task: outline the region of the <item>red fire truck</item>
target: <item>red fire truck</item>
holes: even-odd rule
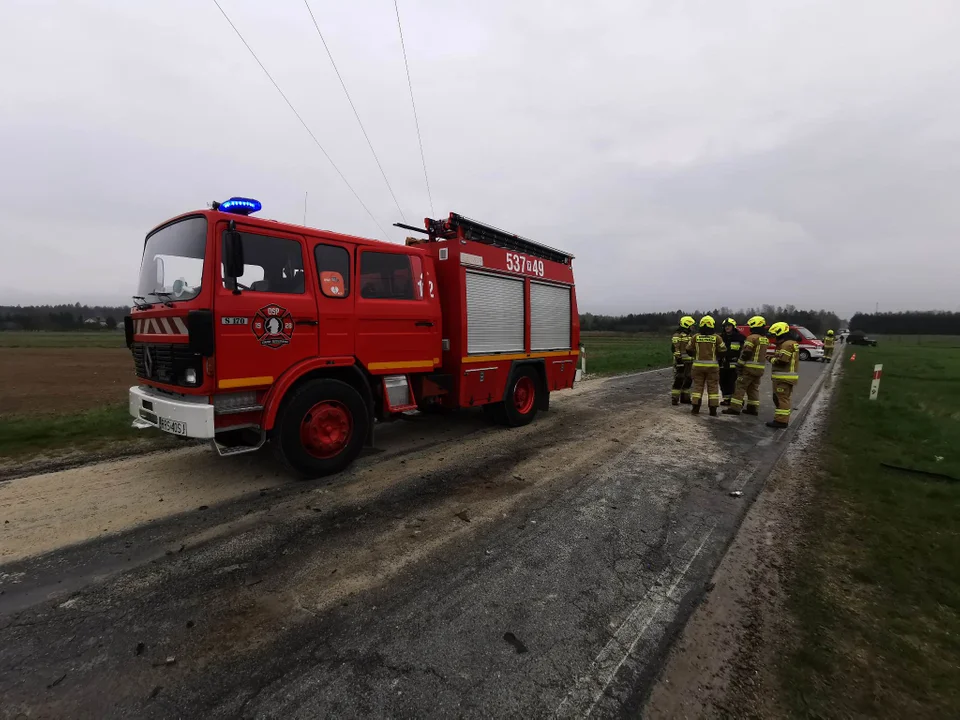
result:
[[[221,455],[255,451],[269,441],[284,464],[305,478],[342,471],[373,438],[375,424],[416,409],[482,407],[493,419],[509,426],[523,426],[548,407],[550,392],[573,387],[580,335],[571,255],[453,213],[445,220],[425,219],[425,229],[407,227],[426,235],[399,245],[253,217],[261,203],[234,197],[209,209],[184,214],[157,227],[146,236],[136,306],[125,320],[126,341],[133,354],[138,384],[129,390],[129,408],[136,427],[153,427],[176,435],[210,440]]]

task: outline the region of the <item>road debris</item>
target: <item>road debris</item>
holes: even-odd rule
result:
[[[506,632],[503,636],[504,640],[515,648],[517,654],[522,654],[528,652],[528,649],[525,644],[521,641],[511,632]]]
[[[59,677],[47,686],[47,689],[51,689],[55,687],[59,684],[66,678],[67,674],[65,673]]]
[[[141,656],[145,649],[145,643],[141,642],[138,642],[135,649],[135,656]]]
[[[732,491],[728,494],[732,497],[740,497],[743,495],[743,491]]]
[[[456,513],[456,517],[467,523],[472,522],[469,513],[465,510]]]

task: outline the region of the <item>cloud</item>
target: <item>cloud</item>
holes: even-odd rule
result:
[[[956,307],[957,301],[942,290],[955,285],[960,167],[960,99],[955,91],[960,52],[960,7],[952,2],[693,2],[681,4],[603,0],[587,4],[403,0],[400,4],[436,214],[455,211],[574,252],[580,307],[597,313],[765,303],[824,306],[845,315],[873,307]],[[0,86],[0,253],[0,303],[40,294],[84,300],[132,293],[144,233],[168,217],[236,193],[259,197],[268,217],[300,223],[305,192],[309,192],[309,224],[376,238],[381,232],[346,188],[211,3],[171,0],[162,7],[120,2],[20,2],[10,4],[0,34],[0,63],[13,69]],[[223,0],[225,8],[394,243],[406,234],[389,226],[399,216],[304,9],[298,4]],[[371,0],[325,6],[311,4],[409,223],[430,214],[393,9]]]

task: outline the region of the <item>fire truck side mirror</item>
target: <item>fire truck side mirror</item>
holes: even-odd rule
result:
[[[236,231],[228,231],[224,233],[223,256],[224,278],[226,286],[236,291],[236,279],[243,276],[244,268],[244,264],[242,238],[240,233]]]

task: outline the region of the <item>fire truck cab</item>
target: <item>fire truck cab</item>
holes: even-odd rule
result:
[[[129,390],[129,407],[136,427],[152,427],[183,437],[210,439],[221,455],[255,451],[269,441],[282,462],[302,477],[316,477],[341,471],[373,440],[375,424],[414,410],[482,406],[493,419],[510,426],[524,425],[548,407],[551,391],[573,387],[580,336],[571,255],[452,213],[446,220],[425,219],[424,237],[399,245],[253,217],[258,201],[237,197],[209,209],[183,214],[147,234],[135,307],[125,321],[126,338],[133,355],[138,384]]]

